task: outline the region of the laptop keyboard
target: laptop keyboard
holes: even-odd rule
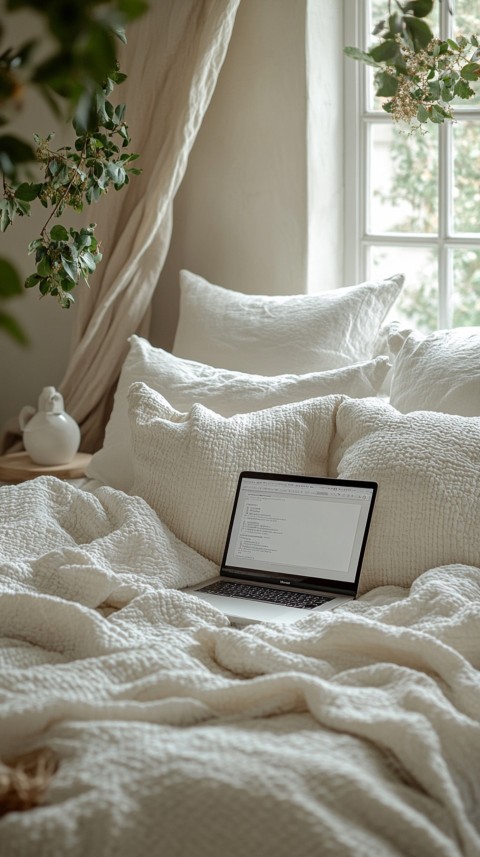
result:
[[[243,598],[303,609],[312,609],[332,600],[332,598],[315,594],[256,586],[251,584],[233,583],[225,581],[219,581],[207,587],[202,587],[202,592],[206,592],[231,597]]]

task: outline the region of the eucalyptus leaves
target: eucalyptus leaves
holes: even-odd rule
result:
[[[95,223],[78,231],[58,224],[51,227],[52,218],[61,216],[67,206],[78,212],[83,210],[84,204],[95,202],[111,188],[120,191],[129,181],[129,177],[141,171],[130,165],[139,155],[121,151],[130,141],[127,127],[124,121],[125,105],[114,106],[107,98],[116,83],[121,83],[126,76],[115,71],[96,96],[96,121],[88,130],[78,117],[73,122],[77,135],[74,146],[66,146],[57,150],[51,149],[52,134],[44,140],[35,134],[36,159],[43,167],[43,180],[38,182],[9,182],[4,176],[4,197],[0,202],[0,228],[3,233],[14,221],[15,217],[30,214],[31,203],[37,199],[45,208],[52,209],[38,238],[29,243],[29,252],[35,255],[36,271],[25,280],[25,288],[38,287],[43,296],[49,294],[57,298],[62,307],[68,308],[73,301],[72,290],[81,279],[88,284],[88,278],[102,258],[94,233]]]
[[[375,26],[374,33],[381,41],[366,52],[354,47],[345,48],[346,55],[375,67],[376,95],[385,99],[382,108],[396,120],[418,128],[429,122],[440,124],[453,117],[451,104],[456,97],[465,101],[476,94],[471,84],[480,80],[480,56],[479,41],[476,35],[466,36],[443,40],[435,38],[429,25],[424,19],[432,12],[433,0],[410,0],[406,2],[388,0],[386,7],[388,15]]]
[[[140,171],[131,165],[138,156],[125,151],[130,142],[125,119],[125,105],[114,106],[109,98],[115,86],[126,79],[117,66],[117,40],[126,41],[124,26],[148,10],[147,0],[70,0],[66,3],[55,0],[3,0],[5,14],[27,9],[37,18],[36,35],[19,46],[3,48],[0,54],[0,170],[3,177],[3,196],[0,200],[0,231],[5,232],[18,217],[29,216],[32,204],[42,206],[49,211],[39,237],[30,242],[29,252],[34,255],[35,270],[23,284],[28,288],[38,287],[41,295],[52,295],[65,308],[73,303],[72,291],[78,282],[87,280],[102,258],[93,224],[77,230],[57,222],[67,207],[78,212],[98,199],[110,189],[121,190]],[[23,105],[25,91],[32,86],[40,92],[55,115],[67,122],[73,119],[75,138],[73,145],[54,150],[51,135],[45,139],[33,134],[33,142],[10,132],[7,128]],[[23,288],[18,272],[9,259],[0,257],[0,328],[21,343],[26,343],[26,336],[15,318],[4,309],[4,302],[21,295]],[[0,25],[0,37],[4,37],[3,20]]]
[[[94,234],[95,223],[78,231],[71,228],[67,230],[63,225],[55,225],[50,231],[30,243],[29,252],[35,254],[36,271],[25,280],[25,288],[38,287],[42,295],[50,294],[57,297],[62,307],[68,308],[73,300],[70,293],[81,277],[88,284],[88,275],[96,269],[97,263],[101,261],[102,255],[98,250],[98,244]]]

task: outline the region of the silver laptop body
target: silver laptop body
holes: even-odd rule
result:
[[[240,626],[256,622],[294,622],[307,615],[309,610],[330,610],[356,597],[365,547],[377,490],[377,483],[370,482],[245,471],[240,474],[219,575],[186,591],[210,603],[226,614],[234,625]]]

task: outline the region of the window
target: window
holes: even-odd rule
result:
[[[347,282],[357,282],[369,278],[379,278],[401,272],[406,274],[404,293],[394,309],[395,317],[420,330],[428,331],[443,327],[480,325],[480,95],[454,105],[455,121],[436,126],[429,123],[427,134],[400,132],[374,95],[372,69],[345,57],[346,107],[345,127],[346,247],[345,269]],[[368,48],[374,43],[373,27],[386,13],[388,0],[344,0],[345,18],[345,44]],[[452,15],[449,10],[454,4],[435,1],[434,28],[443,39],[463,32],[469,34],[480,32],[480,0],[457,0]]]

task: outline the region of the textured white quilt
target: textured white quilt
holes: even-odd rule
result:
[[[312,615],[294,627],[254,627],[239,632],[209,606],[176,590],[212,574],[213,566],[176,539],[143,501],[103,487],[92,495],[49,477],[19,486],[0,489],[0,758],[42,746],[53,748],[60,762],[42,807],[22,813],[8,813],[0,819],[0,854],[4,857],[223,857],[303,857],[307,855],[477,857],[480,853],[480,569],[457,565],[428,571],[415,582],[410,593],[393,587],[378,590],[342,611]]]

